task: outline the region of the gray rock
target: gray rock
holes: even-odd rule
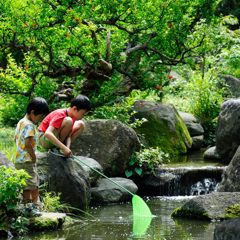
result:
[[[216,151],[216,146],[214,146],[209,148],[204,152],[203,156],[204,158],[205,159],[220,160],[220,157]]]
[[[240,99],[230,99],[222,104],[222,106],[220,114],[218,119],[218,123],[216,135],[216,150],[220,157],[221,161],[228,164],[231,160],[237,149],[240,144],[240,133],[239,135],[240,129]]]
[[[223,78],[228,86],[229,86],[229,89],[234,97],[240,97],[240,79],[230,75],[227,75],[223,76]]]
[[[94,120],[86,122],[86,128],[83,134],[80,135],[72,145],[71,148],[74,154],[89,157],[94,159],[98,161],[103,168],[104,173],[109,176],[120,176],[124,175],[125,170],[130,157],[133,152],[140,149],[140,143],[136,133],[133,129],[124,124],[119,121],[113,120]]]
[[[136,185],[132,180],[124,178],[121,178],[117,177],[119,178],[114,178],[104,179],[106,178],[99,179],[97,186],[91,189],[91,193],[92,199],[91,198],[92,204],[98,204],[100,203],[105,204],[121,202],[125,201],[129,201],[132,197],[132,195],[128,192],[129,190],[131,193],[135,194],[136,193],[138,189]],[[123,189],[110,181],[111,180],[122,186],[127,189],[128,191]]]
[[[236,219],[226,220],[217,225],[214,231],[214,236],[213,240],[239,240],[240,238],[240,218],[238,218]]]
[[[187,128],[182,119],[176,110],[172,105],[161,104],[156,102],[146,101],[142,101],[138,100],[134,104],[133,110],[136,112],[134,116],[137,119],[142,119],[144,118],[148,120],[142,124],[138,127],[136,131],[144,137],[144,142],[146,146],[153,147],[160,147],[162,151],[169,154],[173,158],[181,154],[185,154],[192,144],[192,140],[187,129]]]
[[[175,210],[172,215],[174,217],[179,217],[197,219],[213,220],[217,220],[224,219],[225,217],[225,209],[230,206],[236,204],[240,203],[240,193],[238,192],[222,192],[220,193],[218,192],[208,194],[199,196],[194,198],[187,202],[181,207],[180,208]]]
[[[196,136],[202,135],[204,134],[204,130],[202,126],[196,118],[195,116],[189,113],[181,112],[179,112],[179,114],[182,118],[187,127],[191,137]]]
[[[240,148],[239,146],[233,158],[230,163],[227,167],[223,175],[222,181],[219,185],[217,191],[222,192],[240,192]]]
[[[193,150],[197,150],[201,149],[201,148],[203,144],[204,136],[202,135],[200,136],[193,136],[192,139],[192,145],[191,149]]]
[[[38,171],[41,179],[47,186],[49,191],[53,191],[57,193],[61,193],[61,200],[64,202],[69,204],[73,207],[81,209],[85,209],[89,206],[90,198],[90,185],[88,177],[88,173],[86,173],[80,163],[76,160],[72,158],[67,158],[61,157],[51,154],[44,154],[40,153],[42,154],[38,154]]]
[[[188,122],[190,122],[197,123],[198,121],[196,117],[190,113],[189,113],[178,111],[179,114],[182,118],[185,123]]]
[[[29,228],[33,231],[50,231],[60,229],[63,224],[65,220],[66,216],[66,214],[64,213],[42,212],[40,217],[33,217],[29,222]]]
[[[103,169],[101,165],[95,160],[91,158],[83,157],[75,157],[76,160],[79,159],[79,162],[82,167],[86,173],[86,177],[89,179],[91,186],[97,185],[96,184],[97,180],[102,176],[97,172],[103,173]]]

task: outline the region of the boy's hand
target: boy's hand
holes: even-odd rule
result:
[[[71,149],[70,149],[67,147],[63,148],[62,150],[65,157],[70,157],[70,156],[72,153]]]

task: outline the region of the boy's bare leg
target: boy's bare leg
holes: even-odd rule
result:
[[[26,204],[31,202],[31,190],[23,190],[23,204]]]
[[[72,130],[73,122],[71,118],[69,117],[65,117],[63,121],[60,129],[59,130],[59,140],[63,143],[65,142],[70,135],[70,134]]]
[[[39,190],[37,187],[36,189],[32,189],[31,191],[32,201],[34,204],[37,204],[39,196]]]
[[[76,121],[75,121],[72,131],[71,138],[71,142],[72,142],[80,135],[81,135],[84,130],[85,126],[84,122],[80,120]]]

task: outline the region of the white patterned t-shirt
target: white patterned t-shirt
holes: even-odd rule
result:
[[[15,139],[17,148],[16,155],[16,163],[31,162],[32,160],[30,155],[27,151],[25,147],[25,144],[26,138],[31,137],[33,137],[33,142],[31,143],[35,152],[35,148],[37,139],[36,128],[32,121],[30,121],[26,116],[20,120],[17,125],[15,133]]]

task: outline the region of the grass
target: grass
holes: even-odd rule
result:
[[[9,127],[0,127],[0,151],[4,153],[7,157],[9,160],[14,161],[15,156],[16,152],[16,146],[14,140],[14,138],[15,128]]]

